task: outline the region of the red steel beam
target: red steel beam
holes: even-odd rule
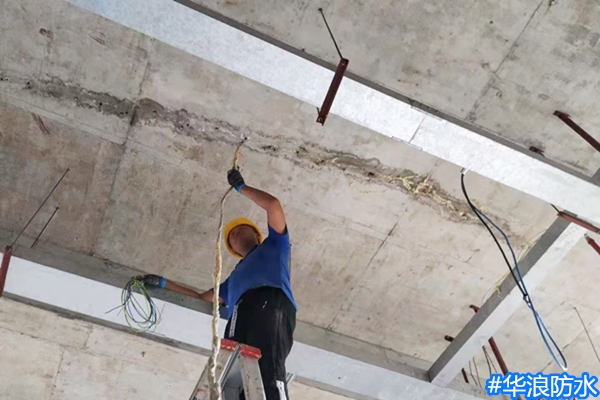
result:
[[[463,378],[468,385],[469,383],[469,382],[465,369],[463,369],[465,368],[461,369],[461,371]]]
[[[589,245],[600,255],[600,245],[599,245],[590,237],[586,235],[586,239]]]
[[[583,227],[594,233],[600,234],[600,228],[598,228],[591,224],[563,211],[562,211],[557,214],[557,216],[566,220],[573,223]]]
[[[587,142],[599,152],[600,152],[600,142],[599,142],[571,119],[569,115],[563,112],[557,110],[553,114],[560,119],[571,128],[578,134]]]
[[[343,58],[341,58],[330,86],[321,108],[318,111],[318,117],[316,122],[324,125],[325,122],[331,108],[336,95],[348,66],[350,60]]]
[[[11,257],[12,255],[12,247],[10,246],[6,246],[5,249],[2,259],[1,265],[0,268],[0,297],[2,296],[4,288]]]

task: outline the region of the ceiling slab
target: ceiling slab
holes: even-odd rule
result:
[[[432,383],[443,386],[450,384],[455,377],[459,375],[461,370],[481,348],[500,328],[517,309],[523,300],[521,292],[513,278],[510,274],[502,283],[496,292],[494,291],[475,316],[461,331],[456,338],[433,364],[429,370]],[[581,238],[585,230],[564,220],[559,218],[548,229],[520,262],[520,269],[524,283],[528,289],[533,291],[558,265],[563,258],[569,253]]]
[[[460,167],[332,114],[324,128],[314,122],[316,114],[314,106],[174,47],[57,0],[40,3],[37,13],[37,0],[23,0],[22,7],[9,8],[12,23],[19,34],[10,35],[16,50],[0,74],[11,79],[0,83],[3,106],[2,136],[9,138],[0,145],[2,157],[17,159],[26,170],[37,171],[43,163],[59,178],[63,161],[83,171],[86,179],[77,178],[57,200],[74,215],[67,222],[59,212],[53,222],[61,231],[42,236],[42,241],[71,249],[74,237],[85,237],[86,244],[77,251],[92,253],[114,267],[116,261],[142,271],[163,273],[169,278],[202,290],[210,287],[217,202],[226,188],[225,173],[241,134],[248,137],[240,159],[247,181],[278,195],[285,207],[293,236],[293,283],[300,307],[299,320],[327,335],[346,338],[353,349],[377,347],[364,339],[383,345],[365,361],[382,367],[400,348],[432,362],[446,345],[442,335],[457,333],[473,316],[468,304],[477,303],[505,270],[495,248],[466,207],[459,188]],[[517,248],[526,249],[554,218],[550,205],[477,174],[469,172],[467,182],[472,198],[507,231]],[[4,209],[2,228],[16,234],[44,196],[44,175],[27,176],[20,182],[19,169],[8,169],[0,200],[13,206]],[[265,226],[264,214],[235,195],[227,205],[228,218],[244,213]],[[426,137],[433,128],[432,143],[446,132],[456,134],[451,125],[426,115],[417,137]],[[457,144],[451,156],[497,169],[496,160],[466,152]],[[537,190],[555,189],[543,181],[531,181],[513,164],[514,181]],[[401,298],[408,303],[380,315],[363,305],[398,304]],[[17,68],[17,52],[25,53],[41,69]],[[74,218],[86,212],[85,204],[93,204],[94,223],[80,225]],[[47,139],[29,113],[37,113],[56,134]],[[526,358],[530,369],[542,369],[547,362],[542,354]],[[68,78],[69,59],[76,73],[61,86],[55,86],[51,73]],[[508,333],[534,339],[524,324],[515,324]],[[551,322],[571,324],[572,318],[562,311],[548,317]],[[74,55],[68,49],[74,39],[86,43],[82,52]],[[117,149],[118,156],[95,155],[99,148]],[[38,32],[42,28],[62,33],[51,40]],[[105,45],[90,37],[105,32],[121,32],[115,36],[105,33]],[[25,236],[35,237],[44,221],[43,217]],[[519,354],[503,341],[508,357],[517,358]],[[373,328],[386,326],[393,325],[382,338]],[[104,92],[96,84],[112,72]],[[47,68],[44,63],[47,56],[62,68]],[[90,55],[99,63],[97,68],[82,60]],[[45,143],[39,154],[28,151],[38,143]],[[226,270],[233,268],[235,260],[226,255]],[[127,78],[135,85],[115,88]],[[103,178],[89,181],[92,169]],[[29,190],[10,191],[12,183]],[[565,344],[578,334],[569,330]],[[373,289],[382,288],[379,299],[374,298]],[[497,148],[490,147],[485,154],[497,154]],[[20,115],[18,124],[12,124],[13,115]],[[52,24],[40,23],[44,14]],[[339,348],[329,341],[326,350]],[[452,287],[443,286],[443,279],[453,283]],[[86,103],[77,103],[74,98],[85,98]],[[559,306],[550,298],[548,307]],[[31,92],[26,83],[39,88]],[[593,291],[585,299],[594,301]],[[403,314],[411,323],[402,323]],[[404,283],[397,275],[408,277]]]
[[[502,2],[480,1],[475,4],[461,1],[447,5],[434,1],[404,2],[378,2],[377,7],[360,0],[350,1],[334,0],[324,5],[325,13],[345,56],[351,60],[350,72],[453,116],[463,119],[526,148],[533,146],[543,150],[548,157],[590,175],[600,166],[600,155],[596,154],[582,142],[577,141],[551,116],[555,109],[564,109],[578,116],[592,131],[600,129],[595,111],[597,86],[593,78],[598,62],[598,6],[595,2],[562,3],[539,0]],[[241,25],[283,42],[310,55],[335,64],[337,56],[315,5],[306,0],[289,1],[284,7],[271,1],[222,2],[215,0],[191,0],[206,7],[208,15],[222,15]]]
[[[484,66],[491,69],[497,68],[539,3],[539,0],[503,3],[487,0],[474,3],[463,0],[447,5],[432,0],[407,2],[382,1],[375,4],[361,0],[348,1],[333,0],[322,4],[325,14],[345,57],[350,59],[350,70],[373,81],[430,105],[445,104],[444,110],[455,116],[464,117],[489,79],[489,72]],[[337,64],[337,54],[318,11],[318,5],[305,0],[296,0],[281,4],[274,0],[265,1],[223,2],[215,0],[191,0],[242,24],[333,64]]]
[[[133,110],[133,103],[124,99],[136,99],[147,63],[147,54],[153,41],[146,36],[117,25],[105,30],[105,24],[96,17],[60,1],[36,2],[10,2],[3,2],[0,17],[0,29],[3,39],[0,45],[0,99],[27,109],[33,109],[43,117],[56,119],[85,132],[89,132],[119,144],[124,142]],[[60,19],[47,19],[51,15],[60,16]]]
[[[565,349],[565,357],[572,361],[569,367],[570,373],[574,375],[580,375],[585,372],[589,372],[592,375],[597,376],[600,366],[600,361],[596,355],[600,353],[597,342],[588,338],[597,338],[600,334],[600,320],[597,314],[590,313],[583,305],[576,309],[582,315],[583,325],[578,318],[574,309],[570,308],[569,312],[573,315],[576,320],[573,325],[580,327],[579,331],[569,343],[569,347]],[[548,373],[558,373],[557,368],[550,362],[543,372]],[[587,332],[583,328],[584,324]]]
[[[532,157],[523,153],[521,149],[500,143],[487,136],[480,135],[453,123],[427,115],[405,103],[351,79],[344,80],[332,109],[332,113],[386,135],[406,141],[433,155],[470,169],[492,179],[567,209],[593,221],[600,221],[600,212],[593,204],[593,198],[600,196],[600,187],[590,184],[587,179],[555,167],[541,157]],[[150,2],[100,2],[93,0],[73,0],[71,2],[112,20],[144,33],[315,106],[321,104],[323,88],[327,88],[333,73],[327,69],[177,3],[164,0],[154,0]],[[166,14],[171,18],[161,18],[159,24],[153,16]]]
[[[330,328],[335,331],[408,354],[426,360],[434,360],[447,346],[443,336],[459,331],[472,316],[465,304],[465,300],[476,298],[491,286],[498,277],[490,273],[482,273],[475,268],[451,258],[445,258],[422,248],[396,245],[388,241],[378,252],[365,271],[358,285],[345,295],[346,299]]]
[[[157,41],[149,50],[146,78],[141,85],[140,98],[125,99],[137,109],[134,125],[127,124],[125,145],[119,148],[119,157],[109,162],[114,172],[103,181],[80,182],[76,192],[109,191],[110,197],[100,210],[102,223],[84,225],[93,231],[93,245],[83,250],[104,258],[203,289],[211,286],[211,263],[201,263],[197,260],[212,260],[217,204],[225,183],[223,177],[240,134],[249,137],[242,151],[241,164],[248,181],[277,194],[285,204],[294,242],[294,264],[299,266],[293,278],[304,321],[328,328],[344,304],[345,295],[362,283],[371,260],[386,237],[389,243],[410,243],[416,257],[422,257],[421,246],[426,248],[430,265],[448,261],[449,238],[462,231],[462,242],[455,240],[450,263],[464,264],[471,256],[493,252],[475,239],[483,232],[470,218],[456,214],[454,209],[467,210],[456,187],[460,169],[401,143],[333,116],[327,122],[332,131],[326,137],[312,119],[313,109],[303,103]],[[534,227],[543,229],[552,211],[542,203],[489,180],[473,176],[473,190],[477,198],[486,199],[485,210],[511,226],[518,246]],[[451,303],[447,293],[429,285],[422,295],[460,311],[460,318],[452,319],[450,327],[467,322],[472,317],[462,302],[472,301],[455,297]],[[421,342],[428,350],[415,352],[432,361],[437,355],[434,350],[444,347],[443,335],[455,329],[444,329],[448,309],[436,309],[436,317],[442,321],[431,336],[436,344]],[[265,225],[264,215],[239,197],[231,197],[226,210],[228,219],[245,213]],[[488,261],[482,268],[476,263],[465,266],[488,286],[496,273]],[[29,143],[38,141],[39,129],[21,130],[19,126],[7,126],[7,133]],[[19,230],[19,221],[31,216],[27,209],[15,207],[3,228]],[[402,332],[391,332],[382,340],[392,348],[404,346],[393,335],[410,336],[414,325],[402,325]],[[113,147],[112,141],[91,131],[74,130],[78,135]],[[13,158],[21,154],[20,142],[5,143],[2,150]],[[32,210],[40,201],[15,192],[14,201],[26,202]],[[47,122],[65,131],[68,121],[55,114]],[[51,234],[42,239],[58,245],[71,243],[68,238]],[[46,159],[61,160],[65,157],[60,148],[50,147]],[[334,328],[351,334],[349,319],[337,320]],[[513,197],[521,208],[539,210],[534,213],[516,213],[508,199]],[[49,112],[61,106],[61,99],[48,99]],[[88,162],[91,149],[86,148],[77,153],[83,162]],[[81,226],[72,225],[61,231],[79,235]],[[379,268],[395,268],[395,259],[388,258],[385,265],[378,261]],[[265,109],[283,115],[276,125]],[[225,257],[225,270],[232,270],[235,260]],[[20,179],[16,169],[6,174],[13,181]],[[69,45],[55,38],[54,49]],[[113,22],[105,21],[101,31],[112,29]],[[29,114],[15,106],[13,112]],[[395,293],[384,294],[392,300]],[[326,239],[337,237],[335,244]],[[64,205],[74,210],[75,204]],[[496,198],[506,201],[487,201]]]
[[[501,68],[491,77],[488,87],[472,109],[469,119],[477,124],[485,126],[507,139],[543,150],[546,156],[584,171],[590,175],[600,168],[600,154],[554,115],[555,110],[566,112],[592,135],[600,140],[600,117],[597,112],[600,85],[594,73],[600,65],[600,5],[593,1],[555,2],[551,5],[543,5],[533,17],[528,28],[520,37]]]
[[[119,145],[92,135],[86,135],[79,130],[44,117],[38,117],[44,129],[37,123],[33,113],[0,102],[0,191],[0,218],[4,227],[24,225],[66,170],[70,168],[56,193],[25,233],[39,232],[56,207],[60,207],[55,220],[48,227],[46,234],[58,241],[64,241],[68,248],[84,252],[91,251],[97,238],[98,230],[108,203],[112,185],[122,151]]]

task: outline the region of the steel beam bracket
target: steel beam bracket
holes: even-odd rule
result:
[[[3,255],[2,260],[0,267],[0,297],[2,297],[7,276],[7,274],[13,249],[9,244],[5,248]]]
[[[342,57],[339,62],[335,73],[326,96],[322,105],[320,109],[318,109],[318,117],[316,121],[321,124],[324,125],[336,95],[348,66],[349,60]]]
[[[585,236],[586,240],[589,245],[600,255],[600,245],[598,245],[594,239],[586,235]]]
[[[557,110],[553,114],[560,119],[571,128],[587,142],[599,152],[600,152],[600,143],[576,123],[572,121],[569,114]]]
[[[557,216],[570,222],[580,226],[594,233],[600,234],[600,228],[597,227],[592,224],[577,217],[577,216],[565,211],[559,211],[557,215]]]

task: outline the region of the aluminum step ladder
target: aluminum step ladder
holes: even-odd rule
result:
[[[217,358],[217,380],[221,385],[223,400],[240,400],[240,394],[243,389],[246,400],[265,400],[265,394],[260,369],[258,362],[262,354],[259,349],[232,341],[227,339],[222,339],[220,352]],[[210,400],[210,387],[208,381],[208,374],[209,366],[207,364],[189,400]]]

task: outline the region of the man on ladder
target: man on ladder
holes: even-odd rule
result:
[[[278,199],[263,191],[246,185],[239,170],[230,170],[227,177],[230,185],[243,195],[251,200],[267,212],[268,228],[269,235],[264,241],[260,230],[255,223],[245,218],[238,218],[229,222],[224,229],[224,240],[230,253],[241,260],[231,274],[220,286],[220,301],[227,307],[228,319],[224,338],[259,348],[262,354],[259,363],[265,392],[267,400],[288,400],[285,362],[293,343],[293,333],[295,328],[297,307],[292,292],[290,280],[290,242],[284,212]],[[155,275],[146,275],[141,279],[148,285],[164,288],[212,302],[214,294],[213,289],[200,294]]]

